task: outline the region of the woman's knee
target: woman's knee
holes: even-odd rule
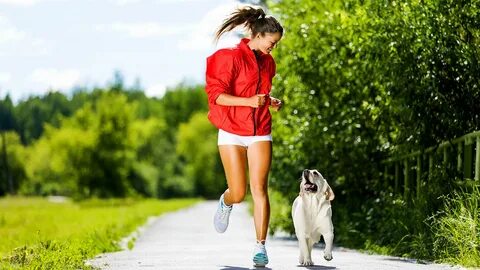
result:
[[[245,190],[231,190],[230,188],[229,201],[232,203],[239,203],[243,201],[245,197]]]
[[[268,196],[268,192],[267,185],[254,185],[252,186],[251,187],[251,192],[253,197],[256,198],[265,198]]]

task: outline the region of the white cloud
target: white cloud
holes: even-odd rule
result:
[[[40,1],[38,0],[0,0],[0,4],[12,5],[21,6],[31,6]]]
[[[234,0],[228,0],[206,13],[201,20],[193,24],[173,25],[167,25],[154,22],[141,22],[133,23],[117,22],[110,24],[101,24],[95,26],[95,30],[102,32],[115,32],[122,33],[133,38],[150,38],[171,36],[176,35],[180,35],[185,37],[178,42],[178,48],[182,50],[203,50],[215,47],[213,39],[216,29],[220,26],[224,19],[238,7],[243,5]],[[237,43],[239,39],[238,36],[241,30],[225,34],[220,40],[216,47],[218,48],[223,47],[230,46]],[[157,0],[157,3],[200,2],[206,0]],[[143,0],[109,0],[120,5],[124,5],[138,2]]]
[[[5,83],[9,82],[11,78],[11,74],[7,72],[0,72],[0,83]]]
[[[131,4],[133,4],[141,2],[141,0],[110,0],[110,2],[114,3],[116,5],[121,6],[125,6]]]
[[[23,40],[24,39],[26,38],[26,34],[15,27],[13,26],[7,18],[0,15],[0,44]]]
[[[66,0],[0,0],[0,4],[17,6],[24,7],[30,7],[35,5],[41,2],[54,1],[68,1]]]
[[[94,28],[98,31],[103,32],[109,31],[112,32],[118,32],[123,33],[130,37],[135,38],[140,38],[163,37],[178,34],[184,32],[189,31],[194,27],[191,25],[162,25],[158,23],[152,22],[129,23],[125,23],[117,22],[117,23],[98,25]]]
[[[156,3],[164,4],[168,3],[172,3],[187,2],[207,2],[210,0],[156,0]]]
[[[166,86],[163,84],[155,84],[146,88],[145,93],[146,96],[151,97],[158,97],[160,98],[165,94],[166,90]]]
[[[142,2],[145,2],[142,0],[109,0],[109,2],[119,6],[125,6],[130,4],[134,4]],[[166,4],[184,2],[206,2],[210,0],[156,0],[155,3],[160,4]]]
[[[49,54],[52,46],[52,43],[46,40],[40,38],[34,37],[27,33],[16,28],[7,17],[0,15],[0,56],[7,55],[11,55],[34,56],[45,55]]]
[[[79,81],[80,77],[80,71],[73,69],[61,70],[50,68],[47,69],[38,69],[34,70],[31,76],[31,80],[35,83],[42,84],[49,88],[58,89],[70,89]]]
[[[229,0],[231,1],[226,1],[227,3],[220,5],[206,13],[193,30],[189,32],[190,34],[187,38],[179,41],[178,46],[180,50],[204,50],[215,47],[214,41],[213,41],[215,32],[225,19],[230,14],[238,7],[241,6],[237,1]],[[218,48],[229,46],[237,43],[239,39],[238,36],[239,30],[223,35],[216,46]]]
[[[50,54],[54,46],[53,42],[48,40],[37,38],[32,38],[29,42],[32,49],[33,50],[29,53],[32,55],[36,55],[37,56],[42,55],[46,55]]]

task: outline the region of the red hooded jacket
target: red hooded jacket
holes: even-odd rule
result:
[[[255,56],[254,52],[248,46],[249,39],[244,38],[236,47],[218,50],[212,55],[207,58],[206,79],[206,90],[208,97],[209,109],[208,118],[212,124],[218,128],[234,134],[245,136],[266,135],[271,134],[271,115],[269,109],[270,99],[267,95],[267,101],[264,106],[256,108],[245,106],[224,106],[216,104],[216,100],[220,94],[224,93],[240,97],[249,97],[259,94],[269,95],[276,67],[273,57],[269,54],[262,54]]]

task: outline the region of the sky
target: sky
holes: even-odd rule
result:
[[[0,99],[9,94],[15,103],[32,95],[42,95],[50,91],[59,91],[68,94],[76,87],[106,86],[112,80],[115,71],[120,71],[123,75],[127,86],[133,85],[137,79],[147,95],[161,97],[168,87],[173,87],[181,82],[196,83],[204,83],[206,57],[219,48],[236,44],[239,39],[234,33],[224,36],[216,45],[213,40],[214,31],[230,13],[241,4],[234,0],[0,0]]]

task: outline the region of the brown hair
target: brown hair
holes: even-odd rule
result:
[[[257,8],[250,6],[244,6],[246,7],[239,8],[230,15],[223,23],[216,32],[215,36],[215,40],[218,41],[221,36],[225,33],[230,31],[236,27],[240,25],[245,25],[250,31],[253,37],[259,33],[263,36],[266,33],[280,33],[281,36],[283,36],[283,28],[279,22],[275,18],[271,16],[267,16],[262,8]]]

